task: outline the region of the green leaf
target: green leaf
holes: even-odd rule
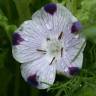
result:
[[[4,61],[6,53],[7,52],[4,52],[0,54],[0,69],[4,67]]]
[[[96,25],[92,26],[94,25],[90,26],[86,28],[83,30],[83,34],[89,39],[93,41],[95,44],[96,42]]]
[[[8,24],[8,20],[4,15],[0,15],[0,26],[4,29],[7,36],[11,43],[12,39],[12,34],[17,28],[17,26],[15,25],[10,25]]]
[[[7,94],[7,89],[10,79],[11,81],[11,76],[12,76],[10,72],[5,68],[3,67],[4,68],[0,69],[0,96],[7,96],[6,92]]]
[[[96,88],[93,88],[89,86],[84,86],[82,89],[77,92],[78,93],[73,96],[96,96]]]
[[[86,25],[90,25],[89,26],[92,24],[96,24],[96,0],[82,0],[81,4],[80,2],[81,7],[79,9],[77,14],[76,15],[81,22]]]
[[[30,18],[32,13],[30,12],[29,5],[31,0],[13,0],[14,2],[19,15],[19,21],[21,22],[25,20]]]

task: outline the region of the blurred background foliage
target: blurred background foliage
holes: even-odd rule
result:
[[[0,96],[96,96],[96,0],[0,0]],[[82,34],[86,37],[87,41],[87,44],[84,53],[84,62],[83,67],[79,75],[75,76],[71,79],[69,79],[63,76],[57,75],[55,83],[52,87],[47,90],[40,90],[33,88],[24,81],[21,76],[20,71],[20,64],[15,61],[12,56],[11,47],[12,34],[21,23],[25,20],[26,20],[30,19],[32,14],[37,10],[46,4],[52,2],[61,3],[64,5],[80,20],[83,25],[83,27]]]

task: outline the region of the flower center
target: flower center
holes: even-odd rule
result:
[[[50,64],[53,64],[53,62],[57,62],[62,56],[63,54],[64,44],[62,39],[63,37],[63,32],[61,32],[58,37],[54,37],[48,38],[45,40],[44,41],[41,45],[41,49],[37,49],[37,51],[42,52],[42,53],[47,55],[49,60],[50,58],[51,60]]]
[[[53,56],[51,57],[56,57],[61,56],[61,52],[63,47],[63,45],[61,41],[56,39],[52,39],[47,41],[47,45],[46,49],[49,55]]]

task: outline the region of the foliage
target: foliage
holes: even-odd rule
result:
[[[0,96],[96,96],[96,51],[96,7],[96,0],[0,0]],[[87,40],[87,44],[84,53],[84,62],[83,67],[80,73],[76,76],[75,76],[71,79],[69,79],[63,76],[57,76],[55,84],[50,88],[47,90],[40,90],[32,88],[31,86],[26,83],[25,83],[20,74],[20,68],[19,70],[20,65],[14,60],[12,56],[11,49],[12,34],[17,27],[18,26],[25,20],[30,19],[32,14],[42,6],[50,2],[56,2],[61,3],[71,10],[71,11],[82,23],[84,27],[83,31],[82,29],[82,34],[86,36]],[[62,80],[59,79],[62,78]]]

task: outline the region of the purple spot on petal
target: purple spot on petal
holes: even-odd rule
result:
[[[52,3],[51,3],[49,4],[48,4],[44,6],[44,10],[48,13],[52,14],[53,16],[54,12],[56,12],[57,8],[56,4]]]
[[[36,79],[36,74],[33,75],[28,77],[28,83],[35,87],[38,86],[38,83]]]
[[[69,71],[70,75],[75,75],[79,73],[80,71],[81,70],[77,67],[69,67]]]
[[[74,33],[80,31],[82,28],[82,26],[80,22],[78,21],[76,22],[74,22],[71,28],[71,32]]]
[[[15,33],[13,34],[12,43],[14,45],[19,45],[20,43],[20,42],[24,41],[23,37],[22,39],[20,35],[21,34]]]

